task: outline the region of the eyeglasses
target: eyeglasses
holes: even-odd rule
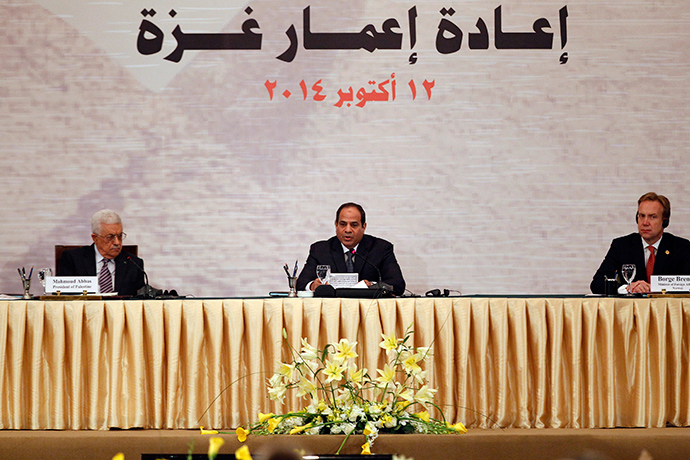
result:
[[[121,241],[125,240],[127,234],[123,232],[124,233],[103,235],[95,234],[95,235],[105,239],[106,241],[111,242],[115,240],[115,239],[119,239]]]

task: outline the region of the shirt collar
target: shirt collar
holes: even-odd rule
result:
[[[345,246],[341,243],[341,246],[343,250],[343,253],[347,253],[350,252],[355,251],[355,254],[359,244],[359,243],[352,249],[350,249]]]
[[[663,232],[661,236],[654,244],[651,245],[654,247],[655,251],[655,253],[657,252],[661,241],[663,237]],[[641,237],[643,248],[644,249],[646,250],[649,245],[644,239],[644,238]]]
[[[105,259],[102,254],[101,255],[97,248],[93,248],[95,249],[96,260],[97,266],[101,267],[103,263],[103,259]],[[109,264],[115,261],[112,259],[107,259]]]

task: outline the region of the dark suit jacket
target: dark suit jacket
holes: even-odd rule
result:
[[[143,260],[127,252],[123,251],[114,259],[116,264],[115,273],[115,281],[114,290],[120,295],[136,295],[138,289],[144,286],[144,276],[143,271],[136,267],[131,261],[127,262],[127,257],[129,257],[143,269]],[[57,276],[97,276],[96,270],[95,255],[96,248],[94,244],[78,248],[64,252],[61,257]]]
[[[369,235],[364,235],[355,253],[354,269],[359,275],[359,280],[379,281],[379,275],[373,265],[381,271],[381,280],[393,286],[395,296],[404,294],[406,284],[393,251],[393,245],[388,241]],[[339,240],[335,236],[326,241],[320,241],[312,244],[307,261],[298,278],[296,286],[298,290],[305,290],[307,284],[316,279],[316,265],[330,265],[333,273],[343,273],[347,272],[343,249]]]
[[[636,275],[633,281],[646,280],[646,268],[644,250],[641,237],[637,232],[628,235],[614,239],[606,256],[594,276],[590,286],[591,291],[596,294],[604,294],[605,288],[604,277],[613,278],[616,272],[620,272],[623,264],[636,264]],[[690,240],[678,237],[664,231],[659,247],[655,256],[654,275],[690,275]]]

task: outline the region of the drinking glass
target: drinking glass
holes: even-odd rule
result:
[[[330,265],[317,265],[316,270],[316,275],[323,285],[327,282],[330,275],[330,271],[331,269]]]
[[[627,291],[629,292],[625,295],[633,295],[630,289],[630,283],[634,280],[636,273],[636,264],[622,264],[622,276],[626,281],[628,285]]]
[[[46,293],[45,289],[46,285],[46,278],[48,277],[52,277],[52,269],[50,268],[42,268],[38,273],[38,277],[40,282],[43,287],[44,293]]]

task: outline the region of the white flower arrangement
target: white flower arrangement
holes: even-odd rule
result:
[[[300,353],[290,346],[293,357],[292,363],[281,363],[275,373],[268,381],[268,393],[271,400],[283,401],[288,390],[297,390],[297,397],[308,398],[310,403],[300,411],[276,415],[259,413],[259,421],[246,428],[239,427],[236,432],[240,441],[244,441],[249,433],[262,435],[273,434],[346,434],[341,449],[350,434],[364,434],[368,440],[362,447],[362,453],[370,453],[370,448],[379,433],[418,433],[451,434],[463,433],[467,431],[462,423],[453,424],[430,417],[427,406],[433,406],[440,410],[434,403],[435,389],[429,387],[426,379],[427,371],[422,367],[432,356],[432,348],[424,347],[415,348],[408,345],[413,332],[409,328],[403,338],[382,335],[383,339],[379,346],[386,351],[388,359],[383,369],[376,369],[376,377],[372,378],[366,368],[357,368],[356,343],[343,338],[339,342],[326,345],[323,350],[312,347],[304,337]],[[419,412],[410,411],[413,406],[422,406]]]

